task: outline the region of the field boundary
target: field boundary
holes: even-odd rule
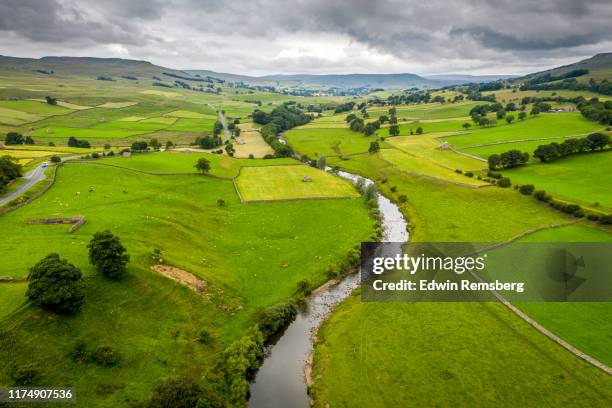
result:
[[[578,349],[547,329],[511,303],[495,290],[489,292],[491,292],[496,299],[516,315],[530,325],[539,332],[571,353],[597,368],[612,376],[612,368]],[[539,231],[567,226],[577,224],[583,220],[579,219],[567,222],[534,228],[523,232],[503,242],[484,249],[481,251],[493,249],[508,245],[516,240]],[[469,271],[471,275],[480,282],[485,282],[482,278],[472,270]]]
[[[579,134],[575,134],[562,136],[556,136],[544,138],[538,138],[522,139],[496,142],[473,145],[469,146],[461,147],[461,149],[466,149],[482,147],[498,145],[517,143],[521,142],[542,141],[559,139],[563,139],[575,137],[588,135],[595,132],[602,130],[604,128],[592,132]],[[456,136],[458,135],[448,135],[446,136],[441,136],[438,138],[442,138]]]
[[[92,162],[94,161],[83,160],[85,161],[71,161],[71,163],[78,164],[95,165],[112,167],[124,170],[132,171],[137,173],[149,175],[154,176],[205,176],[219,179],[224,180],[232,180],[232,178],[215,175],[211,174],[203,173],[204,174],[194,172],[192,173],[154,173],[127,167],[114,164]]]

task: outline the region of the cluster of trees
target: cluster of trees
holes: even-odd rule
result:
[[[136,141],[138,142],[133,142],[131,146],[131,151],[134,152],[145,152],[149,150],[149,147],[147,142],[145,141]]]
[[[0,192],[4,190],[7,185],[13,180],[22,176],[21,172],[22,168],[12,157],[6,155],[0,157]]]
[[[223,144],[222,139],[218,136],[205,136],[201,137],[197,137],[194,144],[204,149],[211,149],[219,146]]]
[[[608,100],[604,102],[600,102],[598,98],[593,98],[588,101],[584,101],[578,104],[578,108],[583,116],[590,120],[597,121],[605,125],[612,125],[612,101]]]
[[[19,133],[15,132],[8,132],[5,137],[4,143],[7,145],[12,145],[27,144],[32,145],[35,143],[34,142],[33,138],[29,136],[23,137],[23,135]]]
[[[491,170],[495,170],[501,168],[511,168],[526,164],[529,159],[529,153],[524,152],[514,149],[500,154],[493,154],[488,157],[488,165]]]
[[[68,140],[68,146],[72,147],[85,148],[90,148],[91,146],[92,145],[88,142],[89,141],[76,139],[75,137],[71,136]]]
[[[574,139],[569,139],[565,140],[561,143],[552,143],[538,146],[533,155],[538,158],[542,162],[550,162],[573,154],[585,152],[592,152],[598,150],[602,150],[607,146],[611,144],[611,140],[609,136],[601,133],[593,133],[584,138]]]
[[[73,314],[79,311],[84,303],[85,295],[85,287],[80,270],[66,260],[60,258],[58,254],[54,253],[48,255],[31,268],[28,278],[29,282],[26,297],[35,305],[60,314]],[[125,247],[121,243],[118,237],[107,230],[95,233],[88,245],[90,263],[104,276],[114,279],[119,279],[124,275],[126,266],[130,258]]]
[[[52,97],[50,96],[46,96],[45,99],[47,104],[52,105],[57,105],[57,98]]]
[[[348,112],[352,110],[355,104],[355,102],[346,102],[335,107],[334,112],[336,114],[338,114],[344,112]]]
[[[260,110],[255,110],[252,116],[254,122],[264,125],[260,130],[264,139],[273,149],[277,157],[288,157],[293,154],[293,150],[288,146],[280,141],[277,135],[282,132],[296,126],[304,125],[312,120],[312,116],[305,113],[296,107],[283,105],[276,108],[269,113],[264,112]]]
[[[349,127],[352,131],[364,133],[367,136],[371,136],[380,128],[381,124],[380,120],[375,121],[366,123],[363,119],[358,117],[353,113],[351,113],[344,119],[349,123]]]
[[[421,91],[417,92],[411,92],[398,95],[393,95],[389,96],[387,100],[390,105],[410,104],[427,103],[431,102],[431,94],[426,91]]]

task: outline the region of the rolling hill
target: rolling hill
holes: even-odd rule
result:
[[[547,70],[529,74],[515,79],[517,81],[521,82],[535,79],[549,74],[554,77],[557,77],[572,71],[584,69],[588,70],[588,74],[577,77],[577,81],[584,81],[592,78],[598,80],[608,79],[612,78],[612,52],[607,53],[601,53],[589,58],[568,65],[562,66]]]

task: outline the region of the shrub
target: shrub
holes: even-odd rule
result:
[[[530,184],[526,184],[528,185],[524,185],[520,186],[519,191],[520,193],[525,195],[529,195],[533,193],[535,188],[534,185]]]
[[[91,358],[94,362],[100,365],[105,366],[113,366],[117,365],[120,359],[119,353],[111,346],[104,345],[106,346],[100,346],[92,353]]]
[[[59,163],[61,162],[61,158],[59,156],[55,155],[53,156],[51,156],[50,161],[53,163]]]
[[[599,221],[600,217],[598,215],[593,213],[590,213],[587,215],[587,219],[591,221]]]
[[[125,248],[121,243],[118,237],[113,234],[110,231],[106,230],[94,234],[88,246],[89,250],[89,262],[93,265],[104,275],[111,278],[119,278],[124,274],[126,265],[129,261],[130,257]]]
[[[547,202],[548,202],[551,200],[551,196],[547,194],[544,190],[538,190],[533,193],[534,197],[540,201]]]
[[[599,221],[601,224],[608,225],[612,224],[612,214],[606,214],[608,215],[603,215],[599,217]]]
[[[99,153],[95,152],[94,153],[93,152],[91,156],[94,160],[95,159],[101,158],[100,157]]]
[[[213,340],[213,338],[210,332],[209,331],[204,329],[200,331],[197,338],[198,342],[204,345],[208,345],[212,344]]]
[[[217,201],[217,205],[220,207],[225,207],[226,205],[226,204],[225,200],[221,199],[218,199]]]
[[[497,183],[499,187],[506,188],[511,186],[511,182],[509,178],[505,177],[503,177],[499,179]]]
[[[459,174],[463,174],[463,171],[460,169],[456,169],[455,172]]]
[[[487,174],[487,176],[498,180],[502,178],[502,175],[500,173],[496,173],[491,171],[488,171]]]
[[[272,337],[286,327],[297,315],[297,308],[291,303],[286,303],[263,309],[261,309],[256,312],[256,319],[259,329],[263,335],[265,342],[269,341]]]
[[[405,195],[400,195],[398,198],[399,202],[401,203],[405,203],[407,200],[407,196]]]
[[[87,349],[87,345],[85,341],[79,339],[75,344],[70,354],[74,362],[84,363],[87,362],[90,356],[89,352]]]
[[[203,395],[203,391],[200,385],[196,383],[193,379],[186,377],[181,378],[166,380],[156,387],[152,398],[147,405],[148,408],[194,408],[198,407],[198,402]]]
[[[473,177],[474,175],[474,173],[470,171],[466,172],[463,174],[468,177]]]
[[[13,380],[15,386],[30,386],[34,385],[39,381],[40,375],[38,371],[33,364],[26,364],[22,366],[14,365],[11,371],[11,376]]]
[[[573,204],[569,204],[562,207],[561,210],[569,214],[573,214],[582,209],[581,208],[579,205]]]
[[[73,314],[80,310],[84,300],[85,294],[85,289],[80,270],[66,260],[60,259],[58,254],[53,253],[48,255],[30,269],[29,284],[26,295],[34,304],[57,313],[66,314]]]
[[[391,192],[395,192],[397,191],[397,187],[395,186],[393,186],[390,188]]]
[[[111,149],[111,145],[107,143],[108,144],[104,144],[104,149],[108,150]]]

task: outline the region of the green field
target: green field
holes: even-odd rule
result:
[[[536,163],[502,172],[515,183],[522,184],[533,184],[539,189],[545,190],[555,197],[569,200],[591,206],[597,203],[608,209],[612,209],[612,179],[602,175],[612,172],[612,154],[608,152],[597,152],[570,156],[551,163]]]
[[[193,174],[197,173],[195,166],[198,159],[203,157],[210,161],[211,165],[210,174],[221,177],[230,178],[238,176],[240,167],[247,166],[270,166],[284,164],[296,164],[295,160],[290,158],[268,159],[237,159],[222,155],[206,153],[178,152],[160,152],[156,153],[136,154],[128,158],[121,157],[105,158],[98,163],[103,164],[110,164],[150,173],[157,174],[174,174],[178,173]]]
[[[360,196],[350,182],[326,172],[306,165],[294,165],[290,166],[241,167],[240,174],[236,180],[236,185],[244,201],[261,201],[290,200],[316,198],[351,198]],[[312,181],[303,181],[308,176]]]
[[[358,132],[354,132],[347,128],[342,129],[328,128],[315,129],[299,127],[285,132],[284,134],[290,146],[295,150],[310,157],[346,155],[350,154],[367,152],[371,142],[376,140],[374,136],[368,137]]]
[[[255,309],[288,299],[294,293],[298,280],[307,279],[316,284],[326,279],[324,272],[360,240],[367,240],[372,233],[373,223],[362,200],[295,201],[259,204],[240,204],[231,181],[199,176],[154,176],[111,167],[76,163],[64,165],[59,171],[56,183],[45,195],[29,205],[0,218],[0,227],[5,231],[0,251],[12,255],[3,259],[0,276],[24,277],[34,263],[49,252],[58,252],[83,271],[87,286],[87,298],[83,311],[74,317],[56,316],[32,307],[13,312],[22,302],[25,285],[0,283],[0,315],[10,317],[0,330],[0,365],[0,383],[11,383],[10,366],[34,363],[43,383],[71,384],[79,389],[79,404],[90,407],[117,406],[149,398],[152,388],[167,375],[204,375],[212,370],[221,357],[220,351],[230,342],[240,337],[251,324]],[[108,228],[120,236],[132,257],[127,276],[120,283],[100,278],[88,263],[86,245],[93,233]],[[154,248],[161,249],[165,263],[187,270],[207,282],[208,300],[149,270]],[[119,353],[122,361],[113,368],[73,362],[69,355],[77,339],[83,339],[90,348],[111,344]],[[73,234],[68,234],[66,225],[31,225],[26,222],[37,217],[70,216],[84,215],[88,222]],[[196,342],[198,334],[204,328],[211,333],[213,340],[209,346]],[[225,207],[217,205],[219,199],[225,200]]]
[[[510,125],[502,124],[492,127],[480,129],[474,128],[469,134],[454,136],[443,138],[457,148],[464,148],[477,145],[499,142],[504,142],[515,141],[539,138],[551,138],[563,136],[569,136],[584,135],[601,129],[603,127],[596,122],[590,121],[582,117],[580,113],[553,113],[541,114],[537,117],[532,117],[523,121],[515,121]]]

